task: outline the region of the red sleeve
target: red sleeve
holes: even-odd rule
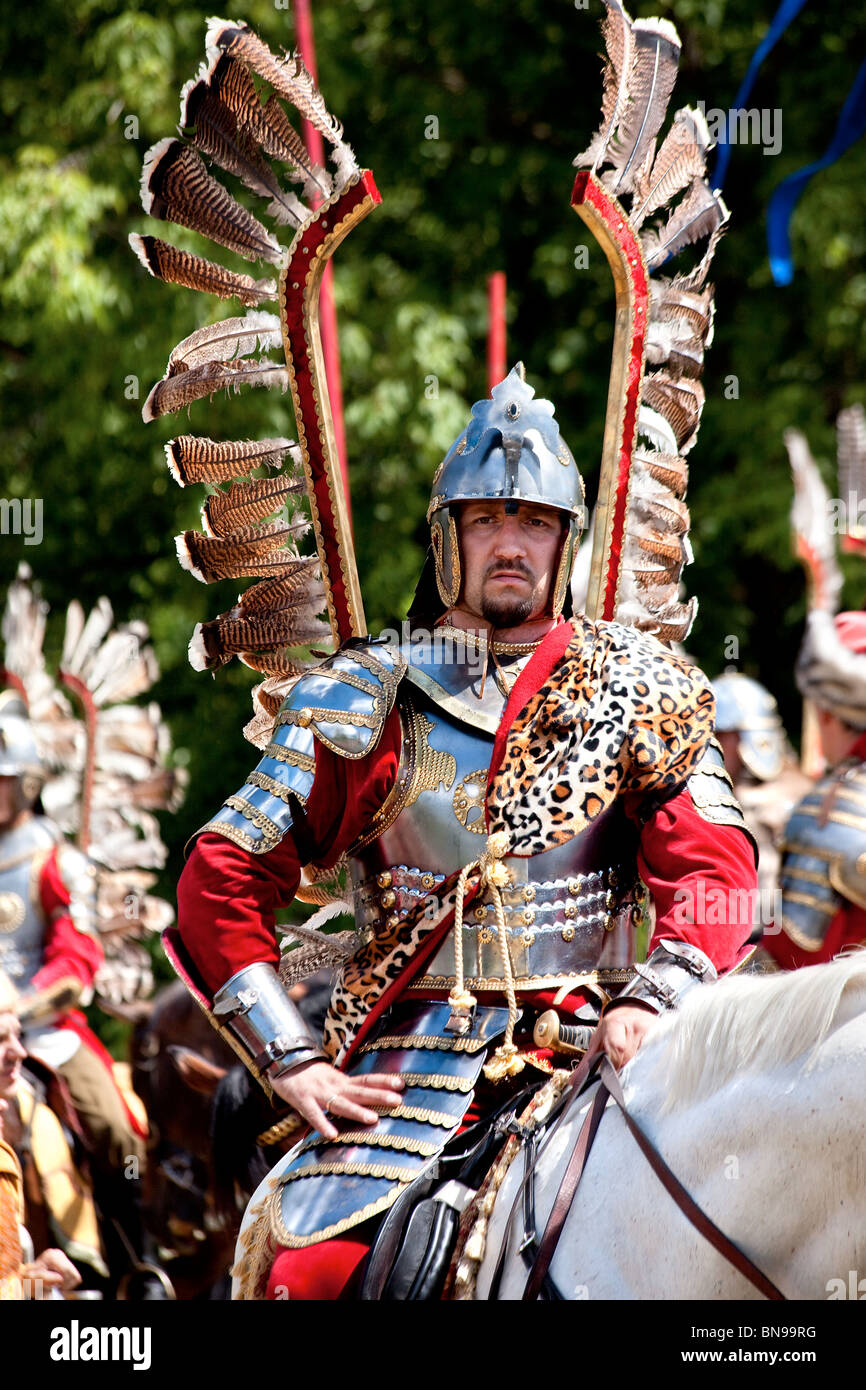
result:
[[[57,864],[57,852],[55,848],[44,864],[40,877],[40,892],[41,904],[48,923],[42,965],[33,978],[30,989],[39,992],[64,978],[73,977],[87,987],[91,986],[95,976],[104,959],[101,945],[97,937],[80,931],[76,928],[68,911],[70,896]]]
[[[843,950],[866,945],[866,910],[847,901],[831,919],[823,942],[817,951],[809,951],[794,943],[782,929],[775,929],[775,923],[765,930],[761,944],[783,970],[791,970],[830,961]]]
[[[735,826],[711,824],[700,816],[687,788],[660,806],[641,829],[638,870],[655,903],[656,926],[648,948],[651,952],[665,936],[695,945],[708,956],[720,974],[732,968],[743,954],[753,926],[753,914],[758,888],[754,849],[749,836]],[[640,802],[630,796],[625,806],[635,819]]]
[[[222,835],[211,832],[198,838],[178,885],[178,933],[205,986],[212,994],[240,969],[257,962],[279,963],[274,912],[292,902],[298,887],[302,864],[293,835],[289,832],[273,850],[258,855],[247,852]],[[359,761],[342,758],[316,743],[316,775],[305,809],[304,861],[332,865],[370,824],[396,779],[400,752],[401,732],[398,712],[393,710],[374,753]]]

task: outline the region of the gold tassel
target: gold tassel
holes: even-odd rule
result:
[[[483,1071],[486,1078],[492,1082],[497,1082],[518,1074],[524,1069],[525,1063],[519,1054],[516,1046],[512,1043],[503,1043],[495,1051],[491,1059],[485,1064]]]

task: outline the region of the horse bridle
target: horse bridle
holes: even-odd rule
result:
[[[523,1203],[525,1235],[518,1250],[528,1263],[528,1251],[536,1251],[522,1301],[535,1301],[544,1288],[548,1296],[560,1300],[562,1296],[549,1276],[549,1269],[566,1219],[571,1207],[608,1099],[613,1099],[622,1113],[625,1124],[665,1188],[683,1213],[707,1241],[769,1300],[786,1301],[786,1296],[715,1224],[691,1197],[644,1132],[627,1110],[619,1078],[609,1060],[602,1052],[585,1056],[569,1080],[570,1094],[560,1115],[564,1115],[596,1073],[599,1085],[583,1123],[541,1238],[537,1236],[534,1215],[534,1175],[539,1155],[534,1152],[527,1154],[526,1176],[511,1210],[500,1255],[491,1286],[490,1296],[495,1298],[501,1278],[513,1220],[519,1203]]]

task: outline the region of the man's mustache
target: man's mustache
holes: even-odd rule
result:
[[[531,583],[535,581],[535,574],[524,564],[519,562],[515,562],[508,565],[490,565],[484,574],[484,581],[502,575],[518,574],[526,579]]]

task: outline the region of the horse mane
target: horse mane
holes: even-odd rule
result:
[[[812,1065],[817,1049],[833,1026],[844,993],[852,987],[866,991],[866,950],[858,950],[827,964],[777,974],[733,975],[714,985],[691,990],[678,1011],[660,1020],[635,1061],[642,1060],[645,1050],[663,1076],[664,1100],[660,1110],[665,1113],[717,1091],[741,1074],[773,1070],[810,1051],[803,1071]]]

